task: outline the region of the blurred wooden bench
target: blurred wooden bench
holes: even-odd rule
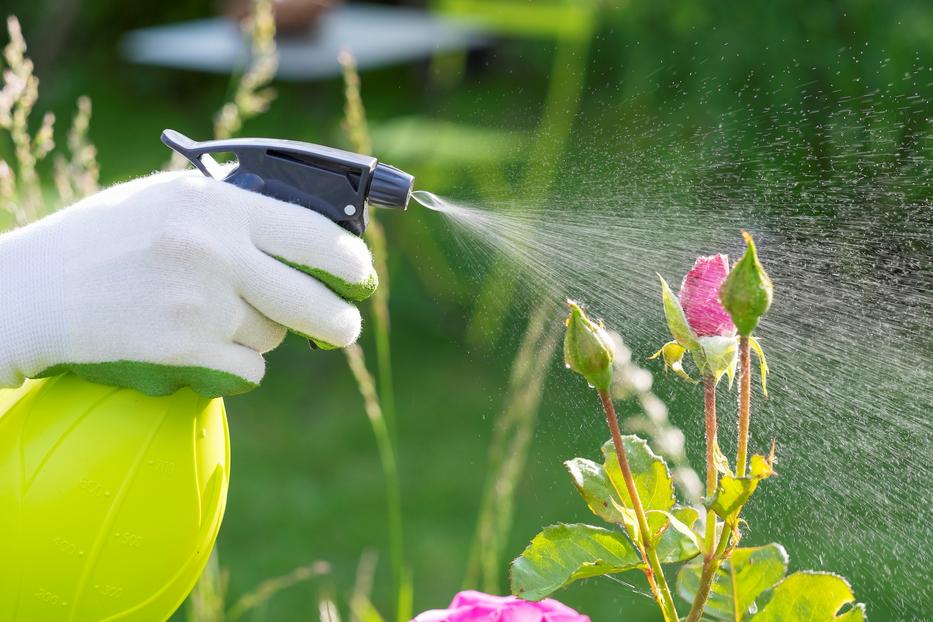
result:
[[[277,36],[279,59],[278,80],[307,81],[339,77],[342,69],[337,59],[340,49],[347,48],[354,54],[360,71],[428,59],[437,54],[464,50],[486,44],[481,27],[445,17],[441,14],[414,8],[356,3],[340,4],[321,16],[320,22],[305,33]],[[177,23],[130,31],[121,42],[122,53],[131,63],[224,74],[236,73],[249,62],[249,42],[245,38],[238,23],[230,19],[219,17]]]

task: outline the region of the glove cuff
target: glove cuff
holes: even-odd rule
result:
[[[40,222],[0,236],[0,387],[18,387],[26,377],[32,377],[62,358],[61,346],[64,342],[61,321],[61,281],[63,273],[61,246],[56,238],[55,228]]]

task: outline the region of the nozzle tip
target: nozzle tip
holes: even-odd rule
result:
[[[392,166],[380,163],[376,167],[370,187],[368,198],[369,204],[373,206],[406,210],[408,205],[413,188],[414,177]]]

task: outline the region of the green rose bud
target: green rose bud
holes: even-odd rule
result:
[[[585,314],[578,304],[569,300],[570,313],[565,323],[566,329],[564,344],[564,356],[566,366],[584,377],[590,385],[599,390],[608,391],[612,378],[612,364],[614,356],[613,344],[610,337],[601,325],[594,324]]]
[[[773,288],[771,280],[766,273],[758,258],[754,241],[748,233],[743,230],[742,234],[747,244],[746,252],[734,266],[720,289],[719,295],[722,305],[729,313],[739,333],[747,337],[756,327],[760,317],[770,308]]]

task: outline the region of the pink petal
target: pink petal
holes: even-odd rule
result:
[[[684,278],[681,287],[679,299],[689,325],[698,336],[730,336],[735,335],[736,329],[728,313],[722,306],[719,300],[719,291],[729,272],[728,258],[724,253],[710,256],[698,258],[693,267]]]
[[[537,604],[548,612],[554,614],[568,614],[579,615],[576,611],[564,604],[554,599],[544,599]]]
[[[444,610],[436,609],[434,610],[430,610],[423,612],[414,618],[411,622],[449,622],[451,613],[451,610]]]
[[[546,599],[539,602],[526,601],[512,596],[496,596],[474,591],[462,591],[454,597],[448,609],[426,611],[415,618],[413,622],[590,622],[589,618],[552,599]]]
[[[544,614],[533,607],[521,606],[512,606],[501,611],[500,622],[545,622]]]
[[[471,605],[481,605],[500,606],[505,604],[515,597],[510,596],[506,597],[492,595],[473,590],[464,590],[455,595],[450,605],[450,608],[456,608]]]

